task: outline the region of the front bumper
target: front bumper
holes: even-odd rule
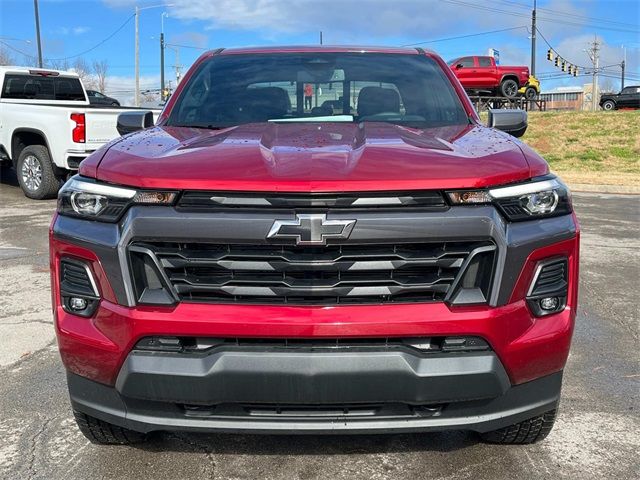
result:
[[[562,371],[568,355],[576,312],[579,238],[578,223],[573,215],[508,225],[492,207],[452,207],[448,212],[387,214],[383,220],[376,213],[361,215],[351,237],[356,241],[389,242],[398,237],[410,242],[443,239],[491,239],[499,249],[490,302],[480,305],[455,306],[442,302],[326,306],[181,303],[170,306],[137,306],[132,296],[125,248],[138,238],[188,238],[205,241],[215,232],[216,240],[231,243],[244,239],[262,243],[274,219],[269,213],[237,218],[229,214],[182,214],[163,207],[133,207],[118,225],[61,217],[54,219],[51,231],[52,292],[59,347],[68,374],[73,407],[97,418],[140,431],[174,429],[246,431],[359,432],[465,428],[487,432],[555,408],[559,396]],[[448,357],[448,368],[434,357],[424,360],[393,355],[365,359],[359,357],[343,364],[318,357],[290,366],[279,363],[288,359],[272,358],[262,366],[246,358],[205,359],[182,370],[179,362],[155,354],[151,359],[133,353],[139,339],[156,335],[186,337],[309,339],[344,339],[453,336],[476,336],[485,339],[492,351],[477,364],[466,357]],[[539,262],[555,256],[567,257],[569,290],[566,309],[538,319],[529,310],[525,298]],[[85,318],[66,312],[60,302],[59,261],[63,256],[85,261],[96,279],[101,299],[93,318]],[[302,405],[327,408],[328,414],[252,412],[242,401],[274,406]],[[215,405],[222,409],[205,416],[185,412],[184,405]],[[378,413],[361,414],[361,407],[379,401]],[[333,411],[340,406],[360,413],[338,415]],[[293,376],[269,375],[279,371],[294,371]]]
[[[136,431],[175,430],[269,433],[358,433],[467,429],[482,432],[497,429],[557,408],[561,385],[561,372],[513,387],[497,357],[491,352],[446,355],[433,358],[421,358],[405,352],[310,353],[221,352],[199,357],[133,351],[129,356],[113,388],[70,373],[68,381],[73,407],[89,415]]]

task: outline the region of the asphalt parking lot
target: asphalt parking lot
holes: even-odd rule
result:
[[[581,301],[572,351],[565,373],[563,397],[558,422],[547,440],[532,446],[492,446],[479,443],[475,435],[465,432],[400,435],[357,436],[267,436],[159,434],[141,447],[100,447],[89,444],[76,428],[68,405],[64,371],[57,352],[50,305],[47,240],[47,230],[56,201],[35,202],[24,197],[16,184],[14,174],[3,169],[0,184],[0,340],[0,479],[71,479],[115,478],[194,479],[207,478],[230,479],[396,479],[575,479],[637,479],[640,475],[640,356],[639,352],[640,197],[577,193],[573,199],[582,224]]]

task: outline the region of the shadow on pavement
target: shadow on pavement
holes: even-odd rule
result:
[[[4,165],[0,165],[0,184],[8,185],[13,186],[19,188],[19,186],[15,170],[11,167]]]
[[[423,451],[448,452],[462,449],[478,444],[479,440],[473,432],[455,431],[408,434],[353,435],[251,435],[229,434],[204,434],[163,432],[152,434],[147,441],[134,447],[149,452],[160,452],[167,451],[183,453],[196,452],[212,454],[257,455],[324,455],[347,454],[369,454]]]

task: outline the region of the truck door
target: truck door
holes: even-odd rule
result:
[[[640,87],[625,87],[621,92],[619,96],[618,102],[618,107],[627,108],[640,108]]]
[[[478,64],[476,69],[477,71],[476,76],[480,87],[493,88],[497,85],[497,81],[496,68],[494,63],[490,57],[482,56],[476,58]]]
[[[474,57],[461,57],[456,63],[453,67],[456,71],[456,75],[462,84],[466,88],[473,87],[477,87],[476,74],[476,66],[474,61]]]

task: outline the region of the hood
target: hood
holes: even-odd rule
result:
[[[478,125],[454,126],[418,130],[385,123],[261,123],[243,125],[222,130],[212,130],[160,126],[130,135],[113,144],[102,156],[91,157],[81,164],[80,173],[112,183],[148,188],[205,190],[314,192],[437,189],[481,187],[507,183],[530,178],[531,170],[518,141],[504,133]]]

